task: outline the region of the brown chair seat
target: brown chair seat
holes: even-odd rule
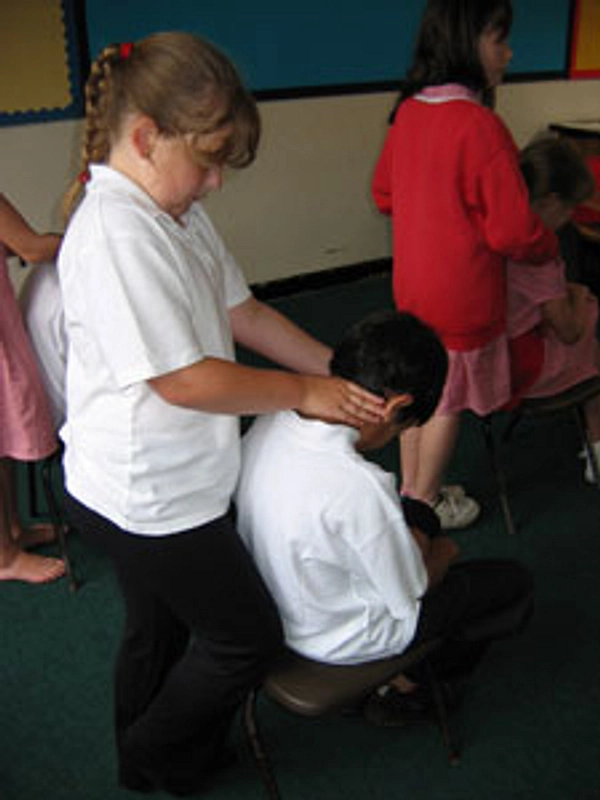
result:
[[[420,646],[403,655],[385,659],[350,665],[332,665],[308,659],[288,650],[281,659],[269,671],[262,688],[267,695],[292,712],[309,717],[315,717],[345,709],[356,705],[376,688],[384,684],[404,670],[423,660],[428,653],[437,648],[439,642],[435,641]]]
[[[313,718],[357,707],[373,691],[400,673],[421,662],[425,665],[435,700],[438,722],[451,764],[458,764],[459,756],[451,738],[444,695],[432,669],[428,664],[427,657],[443,643],[440,639],[424,643],[399,656],[351,665],[333,665],[311,660],[286,649],[279,661],[273,665],[260,687],[250,692],[244,705],[243,722],[246,734],[268,796],[272,800],[277,800],[281,797],[278,785],[258,727],[256,703],[259,690],[295,715]]]
[[[579,383],[557,394],[545,397],[524,399],[518,406],[516,413],[525,416],[533,416],[562,411],[584,403],[600,394],[600,376],[594,376]]]

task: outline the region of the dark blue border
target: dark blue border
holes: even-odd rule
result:
[[[398,83],[410,65],[416,32],[426,0],[405,0],[396,4],[385,0],[328,0],[307,0],[282,4],[280,0],[227,0],[126,0],[87,0],[88,32],[90,52],[94,57],[108,44],[139,39],[155,31],[180,29],[200,34],[216,44],[233,59],[245,81],[259,99],[275,99],[348,93],[367,87]],[[567,53],[572,0],[515,0],[515,16],[511,40],[515,54],[507,78],[522,80],[531,75],[552,79],[557,75],[568,77]]]

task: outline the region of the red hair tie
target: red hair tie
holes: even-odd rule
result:
[[[78,176],[78,180],[80,184],[84,185],[89,181],[91,177],[90,173],[88,169],[83,169]]]
[[[127,60],[130,56],[133,50],[134,46],[133,42],[126,42],[120,44],[119,49],[119,55],[121,60]]]

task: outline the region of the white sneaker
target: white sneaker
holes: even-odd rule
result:
[[[474,499],[467,496],[462,487],[446,486],[441,488],[438,498],[433,504],[434,509],[440,519],[441,527],[446,530],[465,528],[476,520],[479,515],[481,510],[479,504]]]
[[[585,461],[585,468],[584,475],[585,481],[592,484],[596,483],[591,463],[586,451],[582,450],[579,455],[580,458]],[[593,447],[596,453],[597,462],[600,468],[600,442],[594,442]]]
[[[461,498],[466,496],[466,492],[463,486],[458,484],[448,484],[450,485],[445,485],[441,488],[440,493],[444,493],[448,496],[460,499]]]

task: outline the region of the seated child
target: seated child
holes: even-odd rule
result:
[[[585,163],[595,179],[595,192],[574,208],[571,220],[559,232],[562,254],[566,264],[566,279],[587,285],[596,298],[600,297],[600,155],[585,156]],[[583,156],[585,151],[581,150]]]
[[[598,375],[599,349],[596,334],[598,311],[596,299],[583,284],[566,282],[564,262],[558,258],[543,265],[508,264],[508,309],[507,330],[513,347],[515,384],[523,384],[517,394],[521,397],[540,397],[558,393],[583,380]],[[594,192],[594,180],[578,152],[564,139],[543,138],[535,141],[521,152],[521,165],[530,193],[532,207],[548,227],[558,229],[569,220],[574,208]],[[585,412],[589,435],[600,456],[600,398],[595,398],[586,403]],[[527,342],[527,362],[535,364],[533,370],[521,369],[523,340]],[[588,478],[593,479],[588,465]]]
[[[440,677],[448,678],[470,670],[491,639],[486,633],[470,639],[467,631],[472,624],[483,625],[500,613],[506,621],[496,627],[495,636],[511,633],[527,620],[533,603],[530,574],[512,560],[484,560],[453,565],[459,549],[449,537],[441,535],[438,518],[427,504],[407,499],[403,510],[394,477],[363,457],[360,451],[382,447],[409,426],[424,424],[437,405],[447,371],[447,354],[435,333],[411,314],[388,311],[372,315],[353,328],[334,351],[330,373],[352,380],[386,399],[385,420],[356,429],[340,424],[330,424],[289,411],[258,418],[244,438],[242,472],[236,499],[239,530],[279,607],[288,646],[306,657],[330,663],[349,664],[395,656],[423,641],[443,634],[448,639],[435,664]],[[424,688],[400,675],[390,687],[376,693],[366,705],[366,718],[378,724],[403,724],[412,708],[427,714],[431,707]]]
[[[20,303],[25,325],[38,365],[40,374],[50,405],[54,424],[57,431],[64,421],[66,401],[65,394],[65,385],[67,346],[64,319],[64,313],[57,270],[54,262],[45,262],[31,267],[20,296]]]
[[[590,226],[594,229],[600,226],[600,155],[594,155],[586,157],[586,164],[592,175],[594,180],[594,189],[590,196],[585,198],[573,211],[572,219],[577,225]]]

